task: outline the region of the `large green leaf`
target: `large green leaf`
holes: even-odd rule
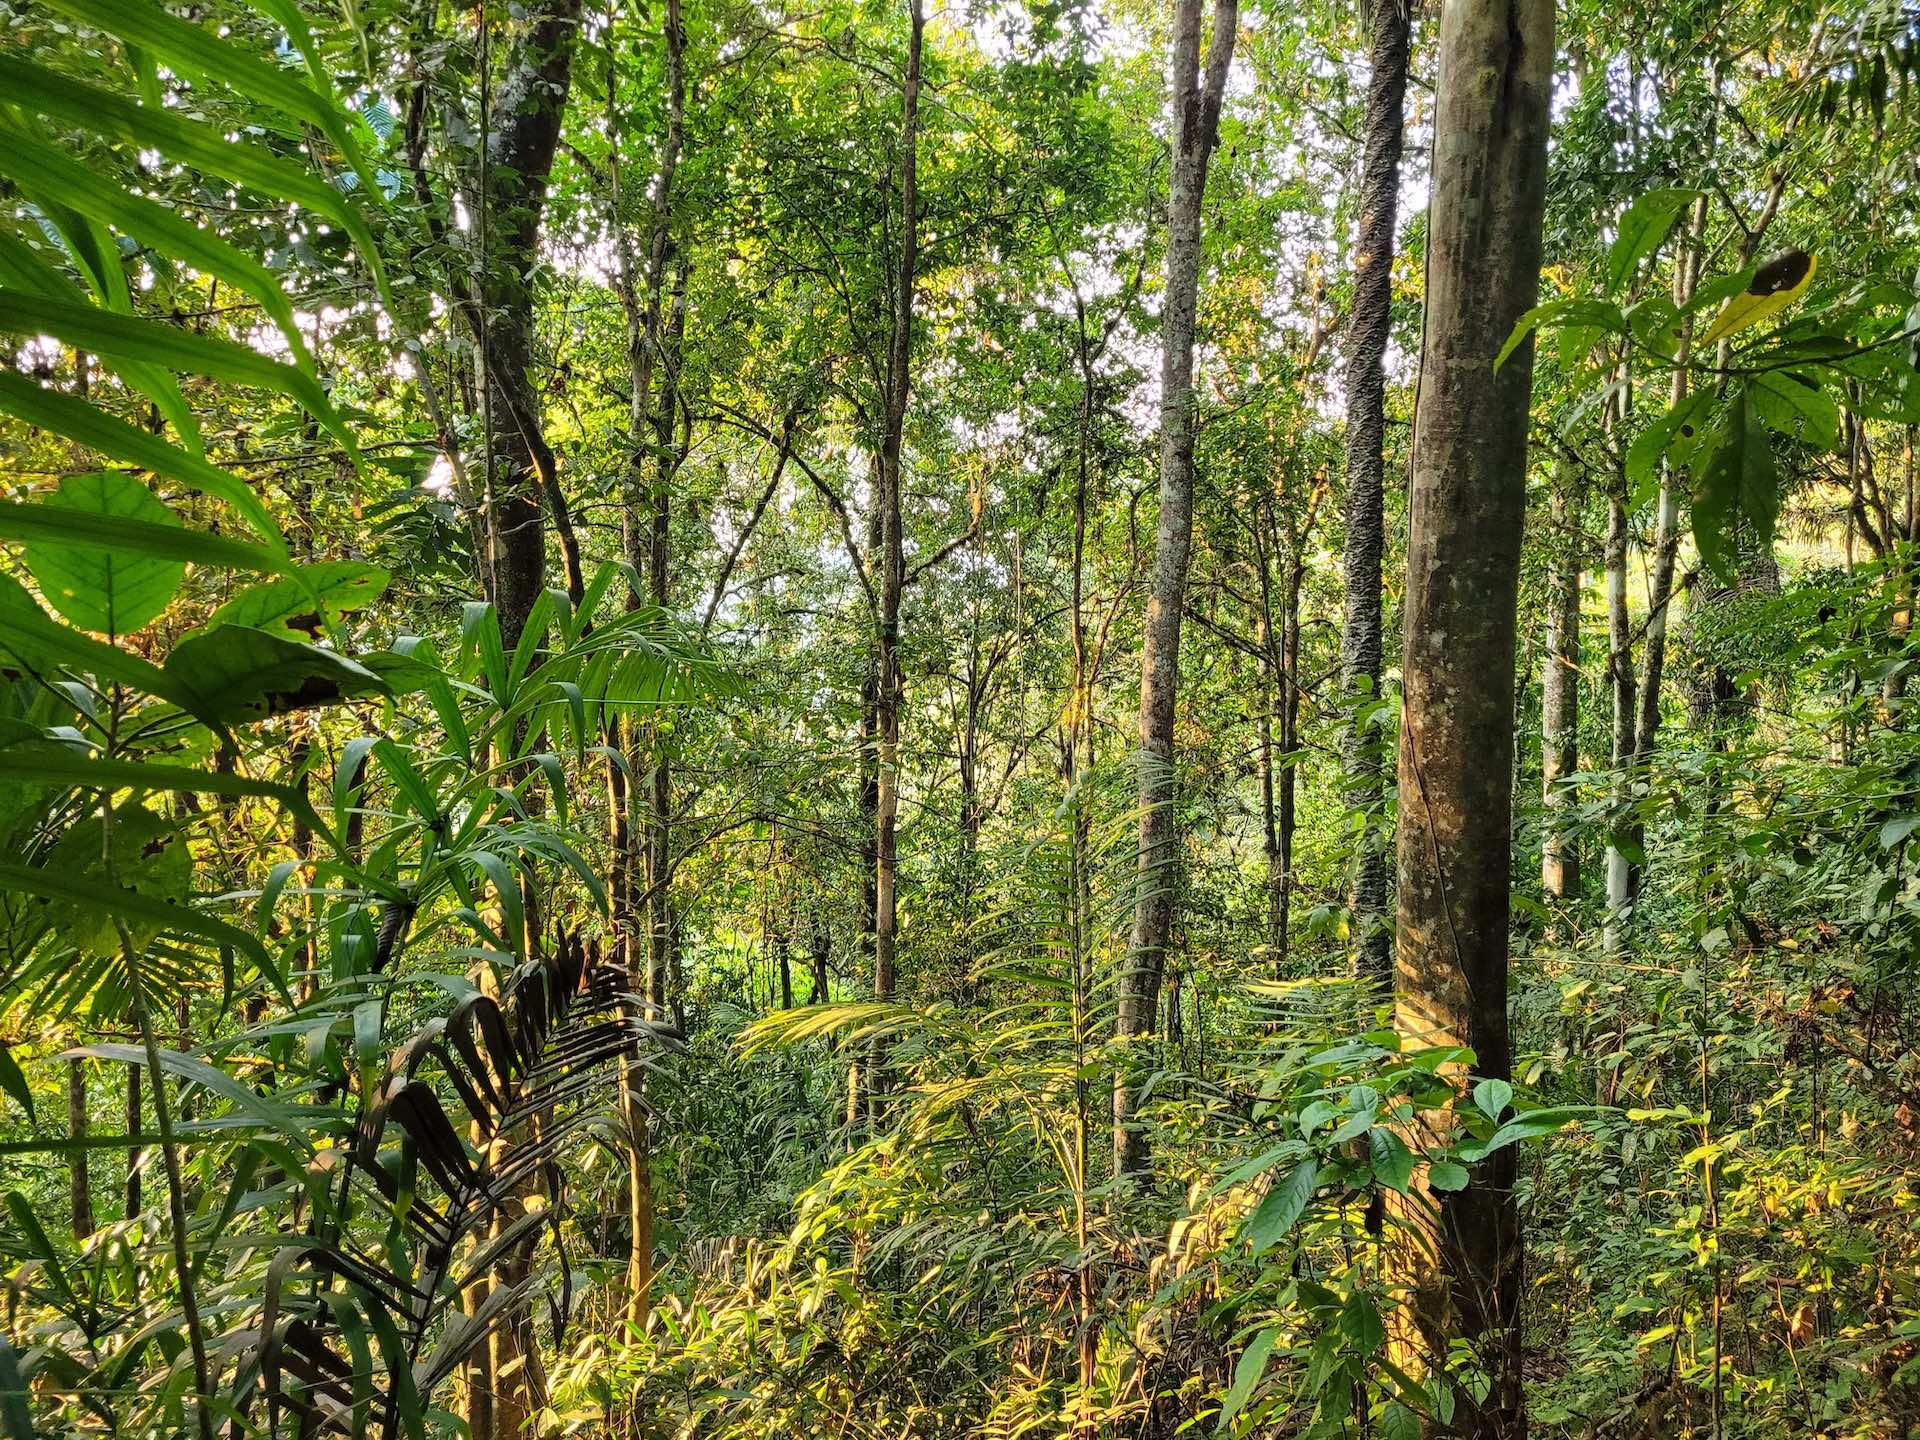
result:
[[[93,913],[113,915],[153,928],[156,933],[177,933],[195,936],[219,945],[235,947],[263,965],[269,962],[265,950],[252,935],[186,904],[173,904],[130,889],[109,887],[98,875],[61,874],[47,868],[0,862],[0,889],[90,908]]]
[[[124,97],[0,53],[0,91],[17,103],[132,147],[154,149],[178,162],[264,194],[291,201],[342,227],[368,265],[386,299],[386,278],[372,232],[358,208],[340,191],[264,148],[231,140],[209,126],[196,124],[162,107],[136,105]]]
[[[181,373],[198,374],[229,383],[262,387],[281,393],[311,413],[339,442],[357,468],[361,459],[351,429],[342,421],[318,381],[300,368],[275,361],[252,348],[150,320],[116,314],[94,306],[63,301],[9,288],[0,288],[0,328],[28,335],[43,333],[116,362],[128,358],[140,365],[159,367]]]
[[[1643,428],[1630,447],[1626,459],[1626,474],[1629,485],[1636,496],[1649,493],[1663,459],[1673,471],[1687,471],[1701,444],[1716,398],[1710,390],[1699,390],[1690,393]]]
[[[224,625],[182,639],[163,667],[169,680],[189,697],[186,706],[199,716],[225,723],[236,723],[328,704],[356,697],[390,694],[389,686],[380,677],[334,651],[245,626]]]
[[[76,305],[84,303],[84,292],[51,267],[21,238],[0,226],[0,283],[11,289],[50,300]],[[179,434],[182,441],[196,457],[204,454],[197,421],[181,394],[176,379],[162,367],[123,357],[111,363],[122,379],[150,397]],[[124,277],[117,263],[107,271],[122,281],[117,291],[125,292]],[[131,298],[121,294],[118,308],[130,310]]]
[[[1318,1162],[1310,1157],[1302,1162],[1272,1187],[1243,1225],[1242,1234],[1247,1238],[1256,1254],[1264,1252],[1292,1230],[1312,1197],[1318,1178]]]
[[[285,552],[285,540],[263,504],[244,482],[211,464],[103,412],[79,398],[45,387],[18,373],[0,370],[0,410],[88,447],[108,458],[177,480],[201,492],[232,504],[277,551]]]
[[[106,543],[72,543],[41,540],[26,544],[23,559],[47,603],[73,624],[98,633],[129,636],[161,616],[178,590],[186,570],[184,562]],[[152,528],[180,527],[179,519],[144,484],[122,472],[98,472],[64,478],[44,506],[112,521],[131,520]]]
[[[128,685],[134,690],[182,704],[186,692],[158,667],[141,658],[54,621],[43,612],[24,587],[10,577],[0,573],[0,652],[12,655],[21,664],[45,676],[61,668]]]
[[[179,19],[147,0],[44,0],[46,7],[116,36],[122,43],[141,47],[180,73],[227,86],[262,103],[267,113],[297,124],[311,125],[335,143],[362,177],[364,187],[378,192],[371,175],[367,174],[346,115],[334,101],[283,70],[223,40],[212,27]]]
[[[222,568],[272,572],[289,568],[286,558],[260,546],[183,528],[175,521],[161,524],[118,515],[94,514],[48,503],[0,504],[0,539],[39,544],[78,546],[112,546],[124,553]]]
[[[1801,441],[1819,451],[1831,450],[1838,442],[1840,434],[1839,408],[1814,375],[1801,371],[1778,370],[1753,375],[1748,387],[1748,398],[1760,420],[1773,431]]]
[[[1737,571],[1737,537],[1747,528],[1754,543],[1771,546],[1779,504],[1778,479],[1768,435],[1744,385],[1734,391],[1724,420],[1716,434],[1717,443],[1699,473],[1693,508],[1693,531],[1702,558],[1722,583],[1732,583]]]
[[[367,607],[383,593],[392,578],[386,570],[355,561],[308,563],[297,576],[283,576],[245,589],[217,608],[209,619],[207,629],[220,625],[236,625],[276,631],[313,633],[323,622]]]
[[[1223,1433],[1250,1399],[1265,1370],[1280,1333],[1277,1327],[1269,1327],[1260,1331],[1249,1344],[1237,1363],[1231,1385],[1222,1402],[1217,1425]]]
[[[13,180],[22,192],[39,202],[62,205],[150,244],[170,258],[225,282],[255,300],[276,323],[297,359],[311,370],[313,362],[296,323],[291,304],[270,272],[263,265],[211,232],[204,230],[158,203],[133,194],[110,177],[98,173],[14,128],[0,134],[0,175]]]

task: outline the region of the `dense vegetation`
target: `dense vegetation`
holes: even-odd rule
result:
[[[1236,0],[587,4],[585,0],[0,0],[0,1275],[0,1430],[32,1435],[919,1437],[1911,1436],[1920,1428],[1920,637],[1911,626],[1920,549],[1920,10],[1912,0],[1383,0],[1238,9]]]

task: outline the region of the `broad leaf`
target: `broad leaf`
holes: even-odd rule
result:
[[[164,613],[184,578],[185,566],[181,561],[123,548],[112,542],[73,544],[42,539],[26,545],[23,558],[44,598],[62,617],[87,630],[110,635],[131,635]],[[109,535],[117,523],[131,520],[143,528],[181,528],[178,518],[139,481],[124,473],[101,472],[66,477],[44,503],[46,508],[106,520]]]
[[[1620,220],[1617,235],[1609,251],[1609,288],[1617,292],[1623,288],[1642,261],[1656,251],[1678,217],[1700,194],[1695,189],[1661,188],[1643,194],[1632,203]]]

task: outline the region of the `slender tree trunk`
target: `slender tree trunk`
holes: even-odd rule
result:
[[[1216,0],[1204,75],[1201,70],[1202,0],[1176,0],[1171,66],[1172,170],[1168,211],[1167,278],[1162,314],[1161,437],[1159,504],[1154,564],[1144,629],[1140,713],[1138,856],[1132,935],[1119,987],[1116,1032],[1123,1043],[1143,1041],[1153,1034],[1162,973],[1173,927],[1177,858],[1173,737],[1179,680],[1179,646],[1192,539],[1194,471],[1193,366],[1200,254],[1201,209],[1208,166],[1217,138],[1217,122],[1236,35],[1238,0]],[[1116,1171],[1140,1174],[1147,1168],[1146,1138],[1135,1125],[1134,1079],[1123,1065],[1115,1077],[1113,1116]]]
[[[1446,0],[1441,18],[1420,397],[1413,441],[1399,774],[1396,1024],[1405,1046],[1470,1046],[1473,1077],[1508,1079],[1512,1066],[1507,997],[1513,732],[1518,568],[1523,529],[1532,350],[1530,341],[1496,371],[1493,358],[1537,296],[1554,49],[1552,0]],[[1514,1194],[1515,1150],[1509,1145],[1473,1166],[1465,1189],[1441,1194],[1420,1183],[1401,1208],[1412,1234],[1394,1250],[1409,1306],[1400,1343],[1408,1363],[1436,1369],[1456,1339],[1474,1346],[1492,1384],[1483,1401],[1456,1385],[1452,1433],[1488,1440],[1517,1440],[1526,1433],[1520,1369],[1521,1234]],[[1422,1116],[1423,1126],[1444,1132],[1450,1117]]]
[[[133,1146],[128,1151],[128,1165],[125,1179],[123,1217],[130,1220],[142,1213],[143,1200],[140,1161],[143,1147]],[[142,1073],[138,1065],[130,1064],[127,1071],[127,1080],[125,1110],[126,1132],[129,1136],[139,1134],[143,1126]]]
[[[1660,702],[1671,604],[1681,532],[1680,488],[1686,478],[1666,467],[1660,491],[1643,660],[1638,699],[1639,708],[1633,752],[1642,765],[1650,760],[1660,722]],[[1684,308],[1692,298],[1701,262],[1700,244],[1707,220],[1707,197],[1703,194],[1695,203],[1687,230],[1689,246],[1677,259],[1671,293],[1676,307]],[[1687,364],[1690,360],[1694,327],[1691,315],[1682,322],[1671,385],[1670,404],[1677,407],[1687,399],[1689,389]]]
[[[1578,476],[1572,464],[1564,462],[1557,467],[1550,502],[1552,551],[1542,685],[1542,790],[1545,813],[1542,848],[1542,889],[1547,898],[1564,900],[1578,897],[1582,890],[1579,850],[1571,831],[1571,812],[1578,798],[1567,782],[1579,770],[1578,739],[1579,690],[1581,657],[1581,582],[1584,560],[1583,507]]]
[[[1377,696],[1382,672],[1382,559],[1384,544],[1384,356],[1391,329],[1391,286],[1410,36],[1409,0],[1368,0],[1370,67],[1360,211],[1354,255],[1355,278],[1345,381],[1347,402],[1342,682],[1350,697]],[[1388,857],[1381,821],[1383,778],[1375,728],[1355,718],[1343,741],[1347,808],[1365,817],[1354,861],[1350,901],[1355,973],[1384,987],[1392,979],[1392,940],[1388,917]]]
[[[83,1144],[76,1144],[70,1159],[71,1216],[75,1241],[83,1240],[94,1232],[96,1223],[92,1200],[89,1155]],[[67,1104],[70,1139],[83,1143],[89,1135],[89,1122],[84,1059],[75,1058],[67,1062]]]
[[[891,1000],[896,986],[897,864],[897,824],[899,801],[899,743],[904,681],[899,662],[900,617],[905,581],[902,490],[902,456],[904,429],[912,381],[912,344],[919,242],[918,155],[919,99],[925,15],[920,0],[912,0],[907,64],[903,81],[899,164],[901,219],[886,375],[885,413],[876,473],[880,540],[876,578],[879,604],[874,690],[875,756],[874,989],[876,999]],[[880,1068],[876,1063],[869,1082],[876,1095],[881,1088]]]
[[[1624,942],[1623,913],[1631,899],[1632,865],[1622,842],[1628,832],[1627,812],[1632,800],[1632,771],[1637,713],[1627,578],[1629,523],[1624,475],[1615,474],[1608,498],[1609,522],[1605,545],[1606,590],[1609,616],[1607,673],[1612,699],[1612,761],[1615,809],[1613,832],[1606,850],[1606,896],[1608,916],[1602,931],[1606,953],[1616,955]]]
[[[830,934],[817,904],[811,912],[809,930],[812,985],[809,1004],[825,1003],[829,997]]]
[[[1291,901],[1294,885],[1294,854],[1297,825],[1297,768],[1292,758],[1299,749],[1300,688],[1299,684],[1300,624],[1300,599],[1304,576],[1304,535],[1295,547],[1285,584],[1280,657],[1279,747],[1282,755],[1277,823],[1278,880],[1270,879],[1275,972],[1280,975],[1289,960]]]

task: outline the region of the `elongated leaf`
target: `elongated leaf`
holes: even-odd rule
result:
[[[102,412],[81,399],[45,387],[18,373],[0,370],[0,408],[22,420],[75,441],[108,458],[177,480],[200,492],[233,504],[276,551],[285,552],[284,539],[262,503],[243,481],[182,450]]]
[[[0,136],[0,172],[34,199],[65,206],[156,247],[172,258],[234,287],[257,301],[277,325],[298,360],[310,371],[313,362],[294,318],[292,306],[269,271],[234,246],[153,201],[131,194],[124,187],[14,129]]]
[[[342,227],[370,269],[384,300],[391,306],[384,269],[372,233],[359,209],[335,188],[262,147],[232,141],[210,127],[191,122],[158,105],[137,106],[120,95],[0,54],[0,89],[17,103],[132,147],[154,149],[178,162],[265,194],[291,201]]]
[[[31,1089],[22,1070],[13,1055],[11,1049],[4,1041],[0,1041],[0,1090],[16,1099],[32,1123],[36,1121],[35,1109]]]
[[[12,289],[67,304],[84,305],[84,292],[46,264],[22,239],[0,227],[0,283]],[[196,419],[182,397],[174,377],[158,366],[124,358],[111,363],[123,380],[151,398],[174,427],[191,453],[203,458],[204,452]],[[122,299],[121,308],[130,308],[130,299]],[[110,273],[120,276],[117,265]]]
[[[342,561],[302,565],[298,576],[284,576],[247,588],[217,608],[209,618],[206,628],[227,624],[291,633],[297,631],[309,634],[324,621],[368,606],[384,592],[391,579],[387,570],[358,562]],[[313,618],[295,626],[282,623],[305,615]],[[321,613],[314,613],[317,600]]]
[[[4,1427],[8,1440],[37,1440],[27,1400],[28,1390],[20,1369],[16,1353],[5,1336],[0,1333],[0,1426]]]
[[[63,744],[0,747],[0,779],[53,781],[111,791],[122,789],[145,793],[217,794],[235,798],[265,798],[277,801],[323,836],[331,833],[301,791],[274,782],[220,772],[82,755]]]
[[[212,567],[273,572],[290,568],[286,558],[259,546],[169,524],[152,523],[131,517],[101,515],[43,503],[0,504],[0,540],[80,546],[114,547],[123,553],[138,554]]]
[[[1310,1201],[1318,1181],[1318,1161],[1309,1156],[1272,1187],[1243,1225],[1242,1232],[1257,1255],[1272,1247],[1291,1231]]]
[[[336,144],[358,173],[365,170],[345,112],[332,100],[282,70],[222,40],[212,28],[178,19],[148,0],[44,0],[48,8],[108,32],[151,53],[176,71],[229,87],[262,103],[268,111],[317,128]],[[362,175],[364,186],[377,190],[370,175]]]
[[[1251,1398],[1255,1388],[1265,1372],[1269,1358],[1279,1337],[1279,1330],[1274,1326],[1260,1331],[1249,1344],[1236,1364],[1233,1381],[1222,1403],[1217,1425],[1221,1433],[1225,1431]]]
[[[298,367],[278,362],[249,347],[150,320],[114,314],[95,306],[60,301],[9,288],[0,288],[0,329],[12,328],[18,334],[44,333],[112,360],[130,359],[140,364],[278,391],[309,411],[339,442],[356,469],[362,460],[351,430],[338,415],[317,379]]]
[[[1617,292],[1626,284],[1642,261],[1656,251],[1682,211],[1700,195],[1695,189],[1661,188],[1643,194],[1632,203],[1621,219],[1616,237],[1609,251],[1609,288]]]
[[[130,685],[134,690],[185,705],[188,694],[160,669],[143,659],[48,618],[18,581],[0,573],[0,653],[10,653],[25,666],[47,674],[46,667],[63,667]]]
[[[0,889],[73,903],[78,906],[136,920],[162,931],[190,934],[220,945],[230,945],[265,965],[267,952],[250,933],[186,905],[176,905],[123,887],[114,892],[101,884],[98,878],[77,879],[43,868],[0,862]]]
[[[294,1142],[302,1153],[311,1153],[313,1147],[309,1130],[291,1111],[257,1094],[253,1089],[206,1062],[169,1049],[157,1049],[161,1069],[179,1079],[193,1083],[229,1101],[238,1110],[270,1126]],[[102,1043],[69,1049],[58,1058],[96,1058],[142,1068],[148,1063],[145,1048],[130,1044]]]
[[[1768,437],[1749,398],[1747,386],[1737,388],[1717,437],[1718,442],[1699,475],[1693,509],[1693,532],[1703,560],[1721,581],[1731,584],[1737,570],[1736,537],[1744,520],[1751,528],[1753,542],[1770,547],[1779,503],[1777,474]]]
[[[1627,322],[1619,307],[1608,302],[1582,297],[1555,300],[1537,305],[1521,316],[1495,359],[1494,367],[1497,371],[1535,330],[1550,325],[1575,325],[1603,329],[1615,334],[1627,334]]]

